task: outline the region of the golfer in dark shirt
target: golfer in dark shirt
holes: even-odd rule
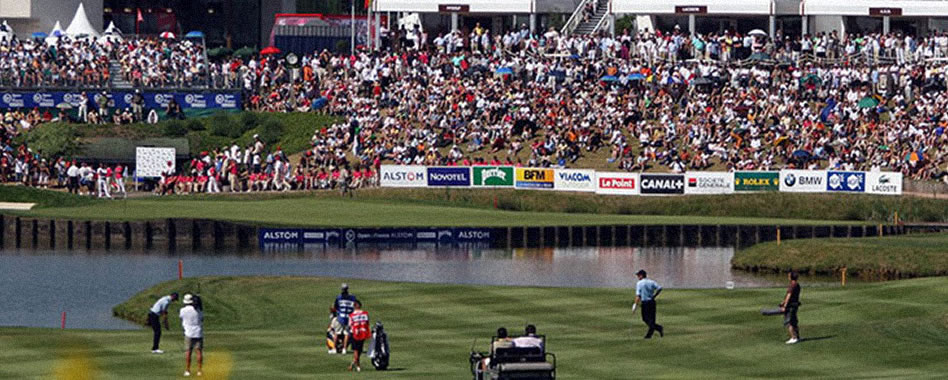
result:
[[[784,300],[781,304],[781,310],[784,314],[784,325],[788,330],[790,338],[785,344],[794,344],[799,342],[798,319],[797,314],[800,304],[799,300],[801,288],[798,282],[798,273],[792,271],[787,274],[790,281]]]

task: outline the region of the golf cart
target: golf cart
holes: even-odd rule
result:
[[[554,354],[545,351],[545,336],[536,336],[544,343],[539,347],[516,347],[511,345],[495,348],[490,352],[477,352],[472,350],[470,358],[470,367],[474,380],[553,380],[556,376],[556,358]],[[494,347],[499,338],[493,336],[490,347]],[[486,363],[484,359],[490,359]]]

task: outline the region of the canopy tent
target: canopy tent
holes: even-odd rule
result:
[[[53,28],[50,32],[48,36],[45,40],[48,44],[55,44],[59,38],[66,35],[59,21],[56,22]]]
[[[72,21],[65,31],[66,35],[76,37],[80,36],[99,37],[100,33],[96,31],[89,20],[83,5],[81,2],[78,7],[75,15]]]
[[[110,22],[108,26],[103,33],[103,34],[108,35],[117,35],[122,36],[123,32],[115,26],[114,22]]]

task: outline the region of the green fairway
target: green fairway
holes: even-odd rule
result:
[[[634,291],[626,289],[579,289],[467,286],[363,281],[349,281],[354,294],[363,300],[374,321],[385,322],[392,345],[392,372],[376,372],[364,361],[364,371],[358,377],[344,373],[349,357],[326,355],[324,339],[327,312],[341,279],[252,277],[188,279],[161,284],[134,297],[115,309],[139,319],[158,295],[200,289],[206,305],[205,328],[209,362],[218,369],[228,365],[233,379],[288,378],[458,379],[468,378],[468,353],[474,338],[482,351],[497,326],[519,331],[530,322],[548,337],[548,350],[557,354],[559,376],[565,379],[624,379],[638,377],[693,378],[775,377],[814,378],[906,377],[933,378],[948,373],[945,349],[948,344],[948,310],[943,306],[948,293],[948,278],[933,278],[851,286],[844,288],[803,288],[800,318],[803,343],[785,346],[786,335],[779,317],[762,317],[757,310],[775,305],[782,299],[784,289],[688,290],[665,290],[659,300],[659,322],[665,325],[666,337],[643,341],[644,327],[638,314],[628,314]],[[181,327],[176,317],[171,318],[172,331],[166,332],[162,346],[168,353],[159,357],[148,352],[151,330],[123,331],[83,331],[18,328],[0,328],[0,378],[44,378],[65,363],[85,363],[105,379],[172,378],[183,372]],[[63,362],[65,354],[78,352],[79,361]]]
[[[849,224],[854,222],[792,219],[773,219],[754,217],[727,217],[599,214],[542,212],[529,211],[521,212],[469,207],[448,206],[404,201],[389,201],[374,199],[349,199],[321,196],[320,197],[253,200],[236,200],[217,198],[192,199],[182,198],[156,199],[139,199],[97,203],[90,206],[42,208],[31,211],[25,215],[40,217],[110,220],[137,220],[167,218],[199,218],[274,225],[352,227],[381,226],[411,227],[416,226],[544,226],[567,225],[654,224]]]
[[[763,243],[738,251],[732,260],[733,267],[749,270],[774,271],[782,271],[792,268],[805,272],[820,274],[838,274],[841,267],[846,267],[851,275],[872,279],[889,279],[905,277],[948,275],[948,234],[926,234],[920,235],[877,237],[854,239],[806,239],[785,241],[779,246],[774,242]]]

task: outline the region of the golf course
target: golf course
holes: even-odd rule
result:
[[[785,293],[783,288],[719,290],[668,290],[659,297],[658,319],[666,328],[665,338],[642,339],[645,330],[638,314],[629,314],[634,291],[626,289],[601,289],[464,286],[348,280],[353,293],[362,300],[373,321],[384,321],[392,347],[391,372],[377,372],[364,360],[362,374],[345,373],[350,356],[327,355],[324,340],[328,309],[342,279],[281,277],[209,277],[167,282],[148,288],[114,309],[115,314],[141,321],[153,300],[170,292],[200,292],[205,301],[206,377],[242,379],[283,378],[468,379],[468,356],[473,341],[482,352],[497,327],[504,326],[515,333],[531,322],[547,337],[547,350],[557,354],[557,374],[564,379],[685,378],[767,377],[936,378],[948,372],[944,356],[948,341],[947,278],[932,278],[832,287],[808,288],[804,281],[800,315],[803,343],[788,346],[780,317],[762,317],[758,310],[775,306]],[[163,339],[164,356],[148,353],[151,330],[100,331],[0,328],[0,378],[50,378],[68,367],[73,378],[129,379],[134,378],[174,378],[183,372],[181,328],[175,303],[170,310],[172,328]]]

